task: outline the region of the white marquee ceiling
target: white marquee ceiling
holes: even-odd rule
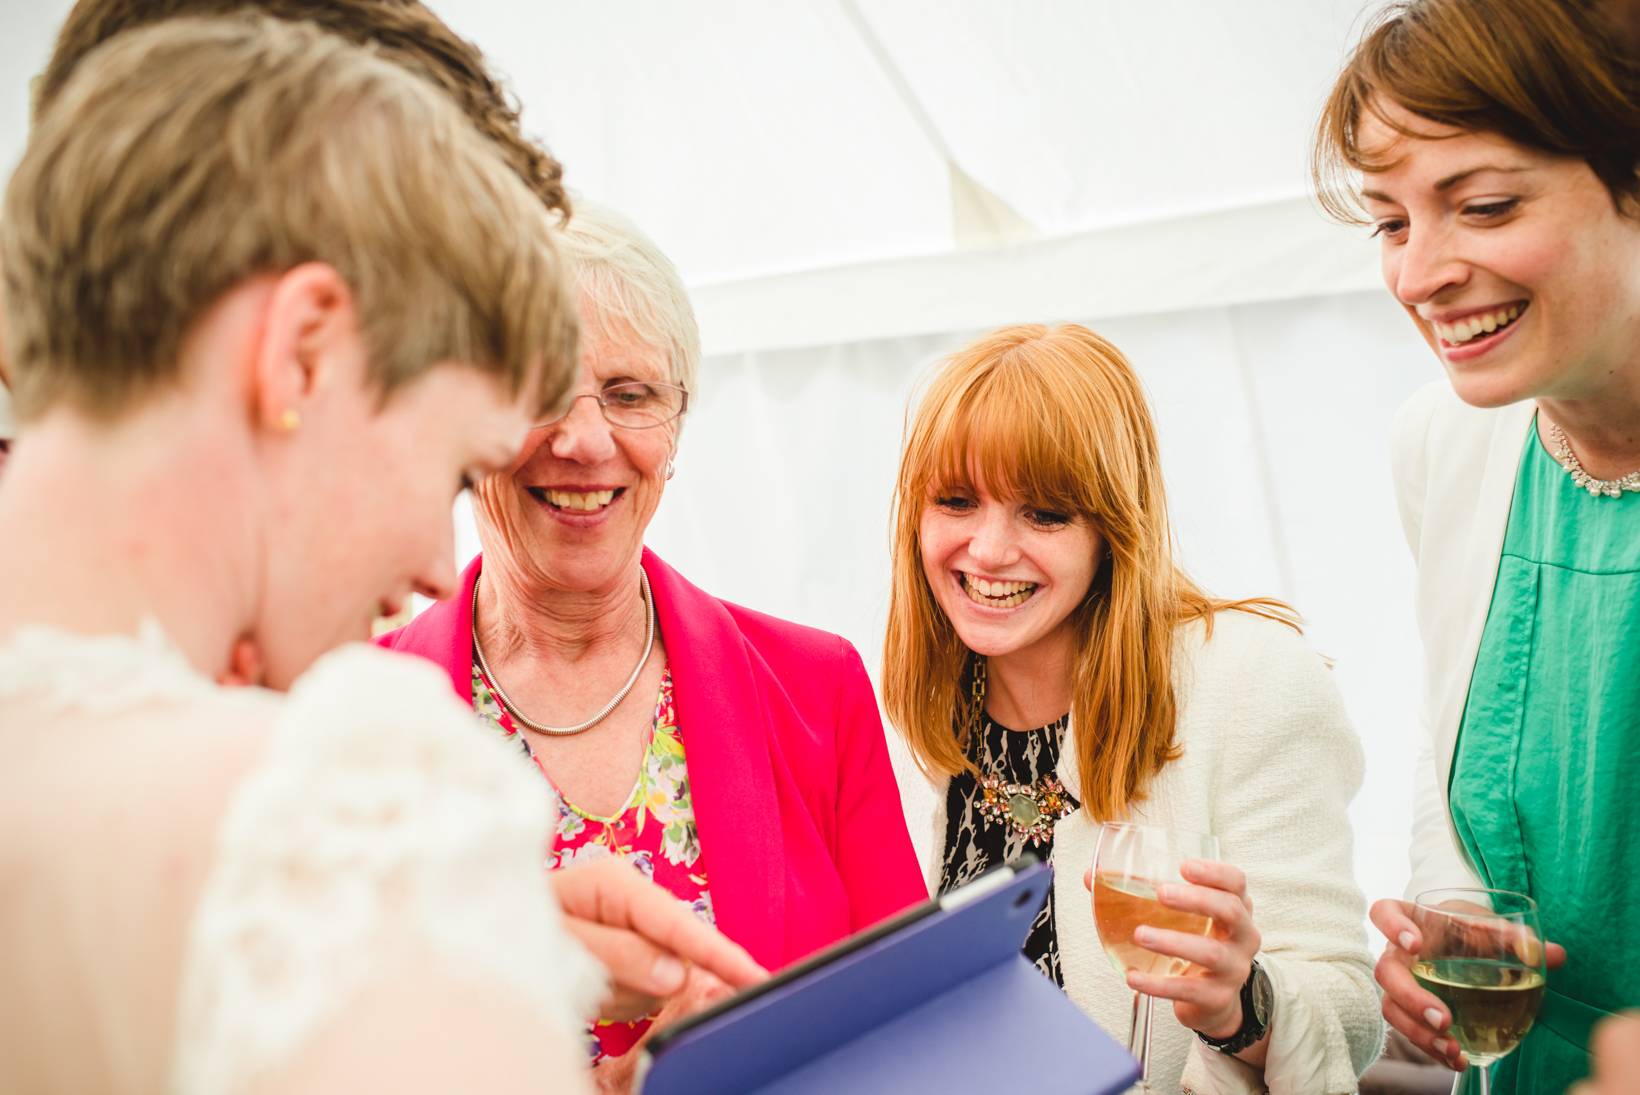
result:
[[[1306,198],[1305,149],[1316,112],[1363,7],[1358,0],[735,0],[436,0],[435,10],[485,50],[523,104],[526,129],[548,140],[576,191],[621,208],[652,232],[697,290],[708,352],[816,344],[973,327],[1016,318],[1129,314],[1361,289],[1375,283],[1373,250],[1357,232],[1326,224]],[[0,38],[0,156],[14,162],[26,130],[27,76],[42,65],[67,4],[60,0],[4,0]]]

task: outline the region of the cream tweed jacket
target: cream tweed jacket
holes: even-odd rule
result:
[[[1133,821],[1219,835],[1223,857],[1244,870],[1263,947],[1258,958],[1272,980],[1276,1001],[1266,1067],[1262,1071],[1210,1049],[1177,1022],[1167,1001],[1157,1001],[1151,1065],[1152,1084],[1158,1092],[1336,1095],[1357,1091],[1357,1077],[1379,1054],[1384,1034],[1364,928],[1365,900],[1352,875],[1352,830],[1345,811],[1363,781],[1364,757],[1327,666],[1301,636],[1282,624],[1236,610],[1217,613],[1210,640],[1201,622],[1180,627],[1174,673],[1178,712],[1176,735],[1184,755],[1161,772],[1147,801],[1132,811]],[[1125,1043],[1133,993],[1109,964],[1098,941],[1082,873],[1092,865],[1098,828],[1080,809],[1056,823],[1053,851],[1057,929],[1066,993],[1107,1031]],[[944,849],[946,781],[935,783],[930,890],[935,890]],[[1073,730],[1068,731],[1058,775],[1068,789],[1080,799]]]

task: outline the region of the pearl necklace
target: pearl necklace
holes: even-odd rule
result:
[[[1623,491],[1640,492],[1640,469],[1615,480],[1602,480],[1593,478],[1581,466],[1576,456],[1572,451],[1568,440],[1557,424],[1549,422],[1549,438],[1558,446],[1553,457],[1571,477],[1577,487],[1586,489],[1591,496],[1619,497]]]

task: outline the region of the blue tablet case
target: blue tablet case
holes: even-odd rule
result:
[[[1052,882],[1051,867],[1038,863],[987,892],[941,910],[679,1035],[655,1054],[641,1079],[640,1095],[903,1095],[914,1092],[1030,1092],[1034,1095],[1114,1095],[1138,1080],[1138,1063],[1019,953]]]

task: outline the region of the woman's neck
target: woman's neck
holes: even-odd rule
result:
[[[134,634],[143,619],[154,618],[198,669],[216,678],[228,671],[232,650],[253,624],[256,598],[255,565],[261,551],[244,438],[218,426],[214,410],[179,396],[161,398],[113,425],[93,423],[71,412],[57,410],[32,427],[17,445],[0,484],[0,549],[0,641],[21,625],[42,624],[81,634]]]
[[[528,573],[499,553],[493,559],[487,553],[478,592],[476,626],[487,658],[499,664],[519,657],[548,667],[584,665],[610,656],[632,658],[645,641],[647,609],[643,600],[640,559],[635,558],[614,578],[589,590],[567,590],[554,586],[549,579]]]
[[[987,658],[985,709],[995,722],[1012,730],[1027,731],[1052,723],[1070,711],[1074,695],[1073,640],[1067,629],[1060,630],[1027,648]]]
[[[1539,433],[1551,454],[1556,446],[1549,442],[1548,430],[1551,423],[1564,433],[1584,470],[1597,479],[1615,479],[1640,469],[1640,360],[1630,367],[1614,371],[1598,385],[1564,395],[1538,397],[1535,401],[1539,409]]]

